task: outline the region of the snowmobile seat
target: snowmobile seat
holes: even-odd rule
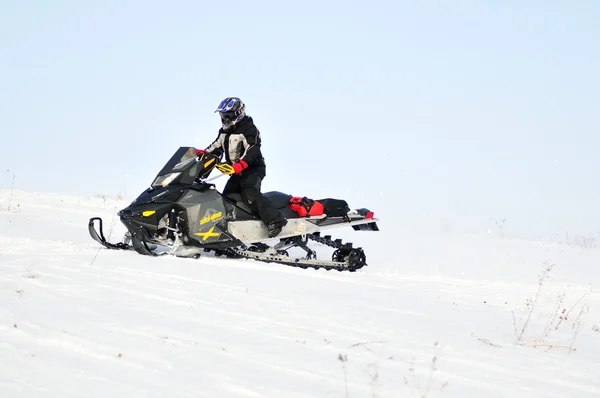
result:
[[[277,191],[271,191],[263,194],[277,209],[282,209],[287,207],[291,198],[292,198],[292,195],[287,194]]]
[[[297,218],[299,217],[298,213],[287,207],[290,199],[292,196],[281,192],[275,191],[271,191],[262,194],[264,196],[273,203],[273,204],[280,212],[285,218]],[[224,197],[234,202],[236,206],[242,209],[248,213],[253,215],[257,215],[246,203],[242,198],[241,194],[237,193],[231,193],[224,195]]]
[[[268,192],[264,193],[263,192],[263,196],[270,200],[273,205],[278,209],[286,208],[292,196],[290,195],[275,191]],[[240,193],[229,193],[223,196],[233,201],[237,204],[241,203],[244,205],[246,205]]]
[[[277,191],[270,191],[263,194],[279,211],[286,219],[295,218],[299,218],[299,214],[290,208],[288,206],[292,195],[287,194]]]

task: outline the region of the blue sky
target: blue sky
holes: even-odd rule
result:
[[[178,146],[206,146],[214,139],[220,119],[212,112],[225,96],[241,96],[261,131],[268,168],[263,187],[313,197],[344,197],[355,207],[371,206],[390,219],[411,222],[430,216],[479,225],[490,219],[507,219],[507,227],[516,232],[551,235],[566,229],[583,233],[600,231],[598,174],[600,170],[599,137],[600,4],[591,1],[417,2],[400,1],[364,2],[287,2],[107,1],[26,1],[0,3],[0,146],[1,188],[9,186],[12,173],[16,174],[16,188],[90,195],[125,193],[131,199],[146,186]]]

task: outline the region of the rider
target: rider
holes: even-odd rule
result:
[[[227,97],[219,105],[215,112],[219,112],[222,125],[214,142],[203,151],[199,150],[198,152],[209,152],[220,156],[224,153],[226,163],[215,166],[222,172],[231,175],[222,193],[226,195],[230,193],[240,193],[245,202],[255,211],[266,225],[269,232],[268,237],[272,238],[278,235],[287,221],[268,199],[264,197],[260,191],[262,181],[266,175],[266,165],[261,150],[261,140],[260,133],[250,116],[246,115],[244,103],[238,97]]]

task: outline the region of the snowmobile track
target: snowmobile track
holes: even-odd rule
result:
[[[341,272],[346,271],[353,272],[367,265],[366,262],[366,256],[362,248],[353,248],[351,243],[343,243],[341,239],[332,240],[330,235],[321,236],[319,232],[306,235],[306,238],[319,243],[336,249],[333,254],[331,261],[323,261],[309,258],[310,254],[305,258],[290,259],[285,251],[280,253],[270,254],[266,253],[271,247],[267,245],[256,245],[246,250],[242,250],[238,248],[230,248],[223,251],[228,257],[239,258],[245,258],[268,263],[276,263],[284,265],[306,269],[311,268],[316,270],[323,269],[330,271],[333,270]]]

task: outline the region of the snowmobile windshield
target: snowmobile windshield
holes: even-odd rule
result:
[[[154,188],[166,187],[166,186],[174,184],[192,184],[200,171],[202,171],[203,165],[197,161],[197,155],[194,147],[180,147],[159,172],[151,185]]]

